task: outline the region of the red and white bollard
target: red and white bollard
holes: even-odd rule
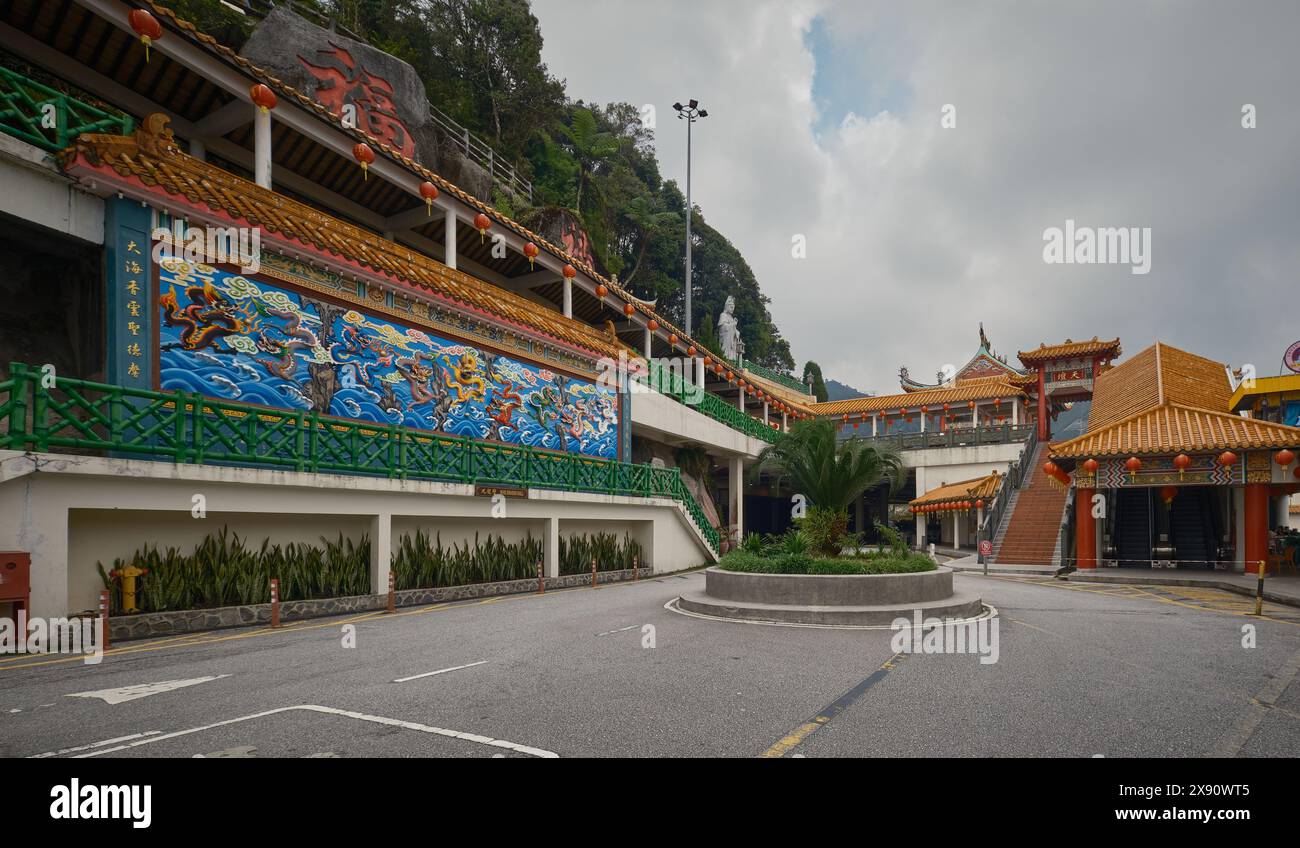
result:
[[[634,554],[632,565],[633,576],[633,580],[636,581],[639,579],[639,572],[638,568],[639,562],[639,557]]]
[[[544,567],[543,560],[538,560],[537,566],[538,584],[537,594],[544,594],[545,587],[544,580]]]
[[[591,582],[592,588],[597,588],[597,565],[596,560],[593,556],[591,563]]]
[[[273,577],[270,582],[271,600],[271,628],[278,628],[281,626],[280,619],[280,603],[279,580]]]
[[[108,650],[110,642],[109,612],[110,610],[110,594],[109,590],[102,590],[100,594],[99,612],[100,624],[101,650]]]
[[[390,568],[388,584],[387,609],[387,613],[395,613],[396,609],[395,588],[395,572]]]

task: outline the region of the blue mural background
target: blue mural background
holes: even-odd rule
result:
[[[159,267],[159,376],[161,389],[193,391],[212,397],[282,408],[317,409],[322,414],[583,454],[603,458],[618,458],[618,396],[613,389],[450,340],[324,300],[208,266],[165,257]]]

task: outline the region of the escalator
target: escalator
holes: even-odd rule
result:
[[[1152,538],[1151,516],[1151,489],[1144,488],[1118,489],[1115,504],[1115,527],[1114,540],[1119,567],[1150,567]]]
[[[1208,561],[1214,559],[1217,547],[1214,517],[1210,500],[1211,490],[1201,487],[1183,487],[1170,505],[1169,524],[1171,541],[1175,545],[1180,568],[1209,568],[1213,565]]]

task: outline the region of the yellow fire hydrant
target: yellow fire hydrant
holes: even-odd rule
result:
[[[148,573],[148,569],[139,568],[135,566],[128,566],[122,569],[116,569],[108,573],[111,579],[120,579],[122,584],[122,612],[128,614],[139,612],[136,602],[136,579]]]

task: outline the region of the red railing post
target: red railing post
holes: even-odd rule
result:
[[[281,626],[280,617],[280,603],[279,580],[273,577],[270,582],[271,594],[271,628],[278,628]]]
[[[390,566],[388,583],[387,610],[388,613],[395,613],[396,609],[395,588],[395,573]]]
[[[592,588],[597,588],[597,565],[596,558],[593,557],[591,563],[591,582]]]
[[[537,563],[538,586],[537,593],[540,594],[544,594],[545,587],[544,578],[544,562],[540,558]]]

